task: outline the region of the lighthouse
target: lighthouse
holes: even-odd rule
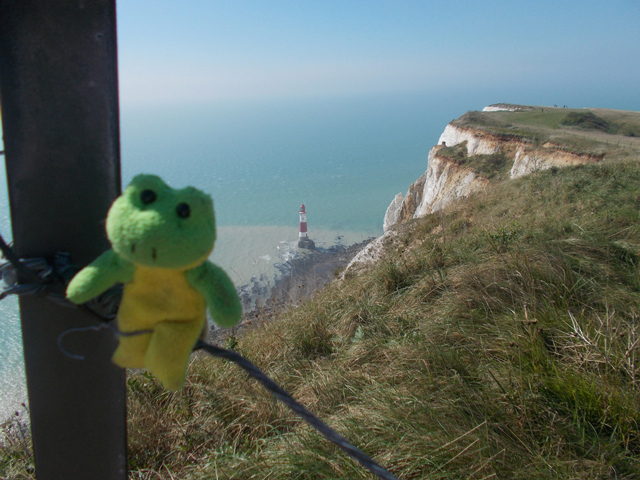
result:
[[[306,209],[304,204],[301,204],[299,212],[300,219],[299,236],[298,247],[312,250],[315,248],[315,244],[308,236],[307,230],[306,213]]]

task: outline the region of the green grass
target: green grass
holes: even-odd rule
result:
[[[576,126],[588,130],[599,130],[607,133],[628,136],[640,136],[640,112],[622,111],[603,109],[573,109],[553,107],[541,107],[519,106],[519,110],[512,112],[505,111],[501,112],[471,112],[455,121],[462,125],[475,126],[480,125],[498,127],[513,127],[517,125],[524,127],[542,128],[555,130],[567,127]]]
[[[509,128],[514,126],[529,127],[541,127],[553,129],[559,129],[561,123],[570,112],[581,112],[581,110],[573,110],[561,108],[545,107],[527,107],[517,111],[479,112],[469,112],[458,119],[454,122],[460,125],[474,126],[503,127]]]
[[[532,146],[539,147],[547,142],[562,146],[564,150],[578,154],[605,155],[608,159],[617,159],[640,155],[640,112],[608,110],[604,109],[572,109],[549,107],[521,107],[519,111],[482,112],[474,111],[468,112],[453,122],[454,125],[482,130],[506,138],[516,137]]]
[[[475,172],[490,180],[503,180],[508,179],[513,162],[502,152],[497,152],[493,154],[477,155],[467,156],[467,141],[451,147],[442,147],[438,149],[438,155],[452,159],[459,165],[464,167],[473,169]]]
[[[458,203],[441,213],[401,224],[383,259],[367,270],[330,284],[301,306],[282,312],[277,319],[234,340],[234,345],[313,412],[402,479],[640,479],[640,163],[637,158],[562,169],[555,168],[510,181],[492,183],[486,191]],[[233,364],[195,354],[184,390],[168,393],[147,373],[133,373],[128,379],[130,479],[370,479],[374,478],[286,409]],[[2,478],[33,478],[28,472],[30,457],[16,435],[3,451],[0,472]]]
[[[383,260],[366,272],[330,285],[306,303],[238,340],[238,350],[253,360],[309,408],[402,479],[562,478],[569,479],[615,478],[630,479],[640,477],[640,341],[638,264],[640,260],[640,165],[633,161],[543,171],[515,181],[505,182],[444,212],[401,225],[401,232]],[[133,478],[224,478],[365,479],[374,478],[273,400],[234,366],[205,357],[195,358],[185,391],[171,394],[162,391],[150,377],[137,374],[130,379],[130,435]]]
[[[585,130],[597,130],[611,134],[616,134],[629,137],[640,137],[640,118],[635,118],[630,116],[622,115],[614,118],[610,121],[603,117],[596,115],[591,111],[584,111],[580,112],[569,112],[560,124],[564,125],[575,126]]]
[[[548,107],[544,113],[538,108],[529,111],[521,112],[515,112],[508,119],[514,123],[525,125],[530,125],[541,126],[553,129],[558,129],[568,114],[567,109],[555,108],[550,108]]]
[[[640,279],[640,163],[633,161],[554,169],[500,184],[439,214],[406,223],[382,261],[365,272],[330,285],[300,307],[286,311],[276,320],[237,339],[237,348],[315,413],[402,479],[582,479],[605,478],[629,479],[640,478]],[[322,479],[369,479],[374,478],[293,415],[232,364],[196,354],[185,389],[177,393],[165,392],[148,373],[133,373],[128,380],[129,412],[130,478],[139,479]],[[30,460],[17,443],[3,452],[0,474],[3,478],[32,478],[26,471]]]
[[[601,117],[597,116],[592,112],[588,111],[578,112],[573,111],[568,113],[560,123],[563,125],[575,126],[589,130],[591,129],[598,130],[608,133],[615,133],[616,130],[614,125]]]
[[[0,451],[0,478],[20,480],[33,478],[34,466],[32,447],[30,439],[29,427],[23,423],[17,411],[16,415],[10,418],[2,424],[0,424],[0,445],[2,448]]]
[[[638,112],[602,109],[592,109],[594,113],[617,126],[617,134],[630,137],[640,137],[640,115]]]

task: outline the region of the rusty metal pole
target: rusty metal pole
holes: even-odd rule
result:
[[[0,91],[7,174],[15,249],[19,257],[43,257],[60,250],[70,252],[76,264],[83,266],[108,248],[103,226],[107,211],[120,189],[119,140],[115,0],[0,0]],[[96,319],[79,310],[69,309],[38,298],[22,298],[20,303],[31,425],[38,480],[126,480],[126,436],[125,375],[109,361],[117,340],[109,332],[78,333],[65,337],[65,349],[86,356],[86,361],[73,360],[64,355],[57,346],[58,336],[70,328],[97,324]]]

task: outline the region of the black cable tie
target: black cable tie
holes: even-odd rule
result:
[[[70,333],[78,332],[91,331],[97,331],[101,330],[106,327],[107,323],[101,323],[95,326],[79,327],[75,327],[67,329],[58,336],[57,343],[59,350],[66,356],[72,359],[76,360],[80,360],[84,361],[86,357],[82,355],[76,355],[69,352],[63,347],[63,341],[64,337]]]
[[[79,360],[83,361],[87,359],[85,356],[73,354],[64,348],[63,343],[64,337],[71,333],[90,331],[99,331],[108,328],[113,331],[117,336],[126,337],[144,334],[153,333],[153,329],[140,330],[128,332],[122,332],[115,326],[112,323],[104,322],[97,325],[82,327],[73,327],[66,330],[58,336],[57,343],[59,350],[66,356],[75,360]]]
[[[53,292],[49,292],[46,296],[47,299],[61,306],[65,307],[78,308],[78,305],[74,304],[68,300],[64,294],[57,293]]]
[[[17,271],[23,275],[29,280],[37,282],[41,281],[40,277],[24,265],[13,251],[7,244],[2,236],[0,234],[0,249],[7,260],[15,267]]]

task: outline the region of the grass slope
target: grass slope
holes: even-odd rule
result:
[[[440,215],[432,215],[405,225],[386,258],[366,274],[329,285],[303,306],[286,312],[281,318],[238,339],[237,347],[306,405],[402,479],[563,478],[640,478],[640,343],[638,262],[640,258],[640,172],[638,162],[620,162],[535,173],[530,177],[502,183]],[[231,365],[207,358],[195,359],[187,387],[180,393],[166,393],[147,374],[135,375],[129,380],[131,460],[135,478],[322,479],[373,478],[269,397],[261,388]]]
[[[403,224],[383,260],[363,274],[330,284],[300,307],[283,312],[278,319],[231,341],[237,350],[249,358],[311,410],[402,479],[640,479],[640,278],[640,164],[636,159],[539,172],[516,180],[502,182],[440,213]],[[284,408],[234,365],[199,355],[192,362],[186,387],[178,393],[165,392],[148,373],[132,374],[128,380],[129,408],[130,479],[369,479],[374,478]],[[0,456],[0,478],[31,478],[23,443],[15,436]]]

